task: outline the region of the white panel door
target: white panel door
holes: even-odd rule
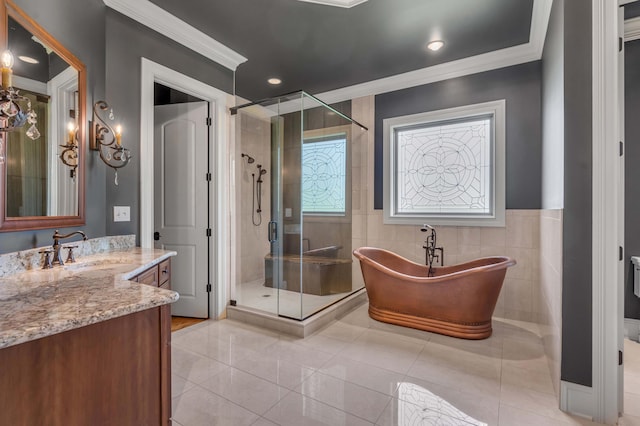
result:
[[[209,281],[208,237],[206,233],[208,226],[208,183],[205,176],[208,171],[208,127],[206,123],[208,112],[208,102],[193,102],[187,103],[156,106],[154,118],[155,135],[154,144],[154,219],[155,231],[160,235],[155,247],[178,252],[172,260],[171,288],[180,294],[179,300],[172,305],[172,315],[203,318],[208,318],[208,298],[207,285]]]

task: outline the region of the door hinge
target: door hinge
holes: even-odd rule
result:
[[[231,306],[235,306],[237,305],[237,301],[232,299],[230,300],[230,304]]]
[[[619,52],[622,52],[624,44],[623,39],[624,38],[620,37],[618,38],[619,42]]]
[[[206,173],[206,179],[207,181],[211,181],[212,179],[212,174],[210,173]]]
[[[623,365],[623,352],[619,350],[618,353],[618,365]]]
[[[207,292],[211,292],[212,290],[212,286],[211,284],[207,284],[206,286],[206,290]]]
[[[621,246],[619,246],[619,261],[622,261],[623,259],[623,247]]]
[[[621,140],[619,143],[619,155],[622,156],[624,155],[624,144]]]
[[[211,228],[207,228],[206,232],[206,236],[209,237],[211,237],[212,236],[212,232]]]
[[[206,124],[207,126],[211,126],[212,124],[212,119],[211,117],[207,117],[206,120]]]

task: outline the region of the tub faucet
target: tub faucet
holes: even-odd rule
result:
[[[427,224],[423,224],[421,228],[421,232],[430,232],[423,246],[426,251],[426,256],[425,263],[429,268],[428,272],[428,276],[433,276],[434,272],[433,265],[434,261],[439,261],[441,267],[444,265],[444,247],[436,247],[436,230],[431,226]]]
[[[60,255],[60,250],[61,246],[59,241],[70,237],[74,235],[81,235],[86,242],[87,238],[83,231],[75,231],[65,235],[60,234],[58,230],[55,230],[53,237],[54,242],[53,245],[53,256],[52,263],[58,263],[61,265],[65,265]]]

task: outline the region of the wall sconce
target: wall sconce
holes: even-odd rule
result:
[[[19,94],[19,91],[14,89],[12,85],[12,68],[14,61],[13,56],[9,50],[5,50],[0,56],[1,73],[0,104],[0,131],[8,132],[24,126],[27,122],[31,125],[25,134],[32,140],[40,138],[40,133],[36,127],[37,119],[37,115],[31,108],[31,103],[29,99]],[[20,105],[19,102],[26,102],[26,113]]]
[[[115,185],[118,185],[118,177],[117,173],[118,169],[127,165],[131,158],[130,151],[122,146],[121,138],[122,134],[121,126],[117,126],[116,131],[102,118],[98,110],[103,111],[109,110],[108,120],[114,120],[113,111],[104,100],[96,102],[93,107],[93,121],[91,126],[90,143],[90,149],[99,151],[100,157],[104,163],[115,171]]]
[[[76,170],[78,166],[78,152],[77,133],[78,129],[74,122],[69,122],[68,127],[68,137],[66,145],[60,145],[63,149],[59,157],[63,163],[67,166],[71,168],[70,173],[70,178],[75,179],[76,174]]]

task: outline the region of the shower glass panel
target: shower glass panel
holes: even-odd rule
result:
[[[245,226],[246,220],[241,219],[238,229],[240,236],[239,271],[236,289],[237,304],[274,313],[281,316],[298,320],[304,319],[362,288],[362,280],[351,278],[360,274],[358,265],[352,259],[352,204],[353,136],[367,130],[349,117],[351,106],[349,101],[330,107],[305,92],[296,92],[284,96],[244,105],[231,109],[240,119],[237,128],[237,157],[242,165],[236,177],[244,185],[256,180],[255,164],[249,164],[246,159],[270,146],[270,159],[255,156],[255,162],[266,168],[263,191],[262,213],[265,217],[261,225]],[[242,188],[240,205],[241,217],[248,216],[249,196]],[[264,247],[259,240],[268,238],[268,249],[266,253],[255,252],[255,247]],[[257,187],[252,183],[252,197],[256,197]],[[255,198],[252,203],[251,215],[255,215]]]

